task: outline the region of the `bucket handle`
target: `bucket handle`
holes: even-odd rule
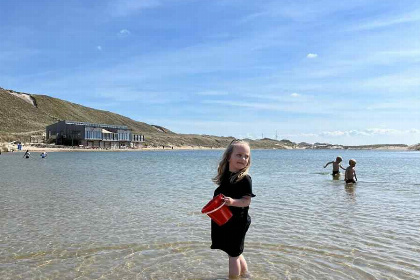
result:
[[[226,201],[222,201],[224,202],[218,207],[208,212],[202,213],[205,214],[210,214],[217,211],[223,207],[226,203]]]

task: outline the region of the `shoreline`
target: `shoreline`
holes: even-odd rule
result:
[[[16,152],[20,153],[29,150],[29,152],[64,152],[131,152],[154,151],[162,151],[185,150],[220,150],[225,148],[211,148],[199,146],[182,146],[178,147],[174,146],[156,147],[129,148],[123,149],[112,149],[92,148],[70,147],[41,147],[37,145],[24,145],[21,150],[18,150],[16,145],[12,145],[8,143],[0,143],[0,149],[4,147],[9,150],[7,151],[2,150],[2,153],[7,153]]]
[[[33,145],[24,145],[21,150],[18,150],[16,145],[8,143],[0,143],[0,148],[2,153],[17,152],[25,152],[27,149],[31,152],[99,152],[131,152],[154,151],[197,150],[224,150],[224,147],[210,147],[212,148],[201,146],[173,146],[149,147],[118,149],[89,148],[59,146],[55,147],[53,146],[45,147],[37,144]],[[351,146],[353,147],[338,149],[334,149],[326,148],[321,150],[334,150],[338,151],[347,150],[362,150],[405,151],[416,151],[408,147],[394,146],[369,147],[363,146],[359,147]],[[276,148],[255,148],[252,150],[279,150]],[[311,149],[309,148],[300,148],[302,147],[291,148],[291,147],[286,150],[300,150]],[[315,149],[319,150],[320,148]]]

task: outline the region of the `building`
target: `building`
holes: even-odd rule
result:
[[[83,122],[70,121],[64,120],[48,126],[46,128],[46,141],[51,143],[54,142],[58,145],[80,146],[89,147],[109,149],[118,149],[131,147],[136,148],[140,147],[142,142],[144,142],[144,135],[134,134],[131,131],[127,126],[120,125],[98,124]]]

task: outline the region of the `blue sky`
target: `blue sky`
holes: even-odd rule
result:
[[[350,145],[382,143],[399,143],[412,144],[420,142],[420,1],[354,0],[349,1],[323,0],[316,1],[166,0],[71,0],[63,1],[1,0],[0,5],[0,87],[36,94],[44,94],[94,108],[115,112],[139,121],[163,126],[177,133],[186,133],[255,138],[265,137],[291,140],[295,142],[325,142]]]

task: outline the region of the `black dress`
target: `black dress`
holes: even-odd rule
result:
[[[230,209],[233,215],[231,219],[225,224],[221,226],[217,225],[214,221],[211,221],[211,234],[212,242],[211,249],[218,249],[222,250],[232,257],[237,257],[242,254],[244,247],[244,241],[246,233],[251,223],[251,219],[248,213],[249,207],[237,207],[229,206]],[[226,196],[236,199],[240,199],[244,196],[247,196],[256,197],[252,192],[252,182],[251,178],[248,174],[241,180],[235,184],[230,183],[230,177],[233,173],[229,173],[222,181],[219,187],[215,190],[214,195],[215,196],[221,193]]]

